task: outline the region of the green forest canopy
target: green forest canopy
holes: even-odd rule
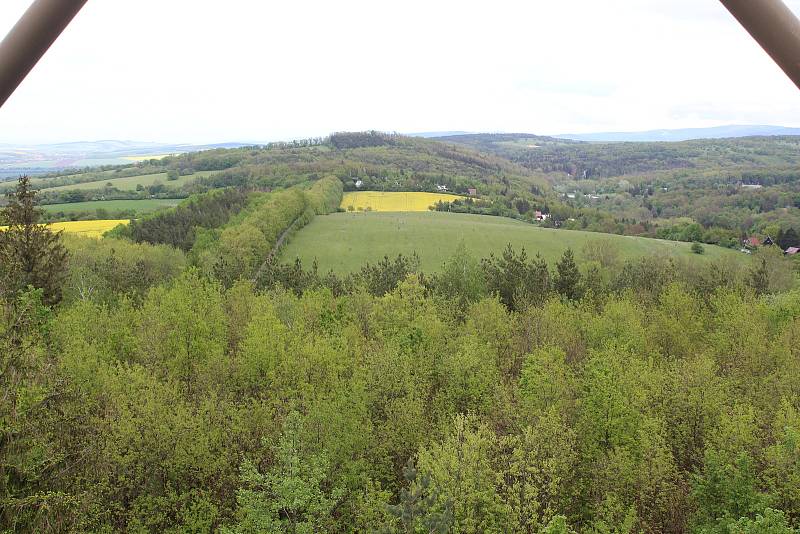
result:
[[[800,301],[793,264],[774,247],[757,250],[751,265],[722,261],[679,262],[661,257],[626,258],[605,241],[565,252],[555,261],[509,247],[497,255],[477,259],[463,245],[434,273],[421,272],[417,258],[401,256],[367,264],[346,277],[320,271],[316,266],[273,262],[280,240],[339,205],[343,182],[333,176],[295,188],[240,197],[235,189],[214,191],[101,240],[54,236],[69,251],[66,265],[53,261],[45,284],[22,276],[26,269],[6,273],[0,327],[0,438],[0,526],[7,531],[64,532],[764,532],[789,533],[800,527],[800,473],[797,333]],[[0,236],[0,251],[6,258],[23,258],[19,237],[36,219],[27,218]]]

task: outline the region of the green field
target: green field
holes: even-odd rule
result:
[[[46,191],[83,190],[103,189],[107,183],[110,183],[116,188],[122,191],[134,191],[137,185],[148,186],[152,185],[157,182],[161,182],[168,187],[178,187],[186,184],[200,177],[204,177],[214,173],[216,171],[200,171],[191,175],[181,176],[176,181],[167,181],[167,172],[153,174],[133,176],[132,177],[104,179],[99,181],[81,183],[42,189]]]
[[[45,185],[49,181],[54,180],[54,178],[45,178],[31,177],[30,180],[31,185],[36,187],[40,187]],[[112,178],[115,174],[115,170],[107,170],[105,171],[95,171],[91,173],[99,176]],[[68,178],[74,178],[78,177],[82,175],[82,173],[73,174],[57,178],[57,179]],[[16,181],[13,181],[12,184],[16,184]]]
[[[145,199],[143,200],[119,200],[97,201],[54,204],[41,206],[47,213],[60,213],[94,212],[98,209],[104,209],[110,212],[125,210],[133,210],[138,214],[148,213],[162,208],[175,206],[180,203],[183,199]]]
[[[517,249],[524,247],[530,256],[538,252],[550,262],[555,261],[566,248],[571,248],[578,254],[589,240],[605,239],[617,245],[621,258],[658,254],[691,260],[701,259],[707,261],[726,257],[733,261],[746,261],[747,257],[739,252],[715,246],[704,245],[705,254],[701,256],[690,252],[690,244],[660,240],[576,231],[545,229],[507,218],[437,212],[393,213],[368,212],[364,213],[340,213],[316,217],[310,224],[295,235],[282,254],[283,261],[288,262],[298,257],[309,267],[315,258],[322,273],[331,269],[340,274],[357,270],[366,262],[374,262],[386,256],[394,257],[399,253],[410,254],[416,251],[420,257],[422,270],[430,272],[437,270],[463,240],[472,254],[478,257],[485,257],[492,253],[499,254],[509,242]]]

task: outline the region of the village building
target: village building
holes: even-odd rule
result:
[[[758,247],[762,244],[760,239],[756,236],[751,236],[743,240],[743,245],[747,247]]]

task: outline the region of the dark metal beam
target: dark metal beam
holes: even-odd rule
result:
[[[723,4],[784,71],[795,84],[800,88],[800,22],[790,9],[786,6],[782,0],[720,0]]]
[[[88,0],[35,0],[19,21],[0,44],[0,108],[2,106]]]

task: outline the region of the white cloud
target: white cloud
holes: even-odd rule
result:
[[[355,0],[266,3],[254,0],[89,0],[84,10],[0,112],[0,142],[35,142],[106,138],[198,142],[233,140],[257,141],[325,134],[335,130],[379,129],[403,131],[454,130],[550,133],[699,126],[733,123],[775,123],[800,126],[800,93],[716,0],[561,0],[557,2],[497,0],[493,2],[414,0],[393,3]],[[0,5],[0,33],[5,33],[28,5],[27,0],[4,0]],[[789,6],[800,12],[800,0],[793,0]]]

